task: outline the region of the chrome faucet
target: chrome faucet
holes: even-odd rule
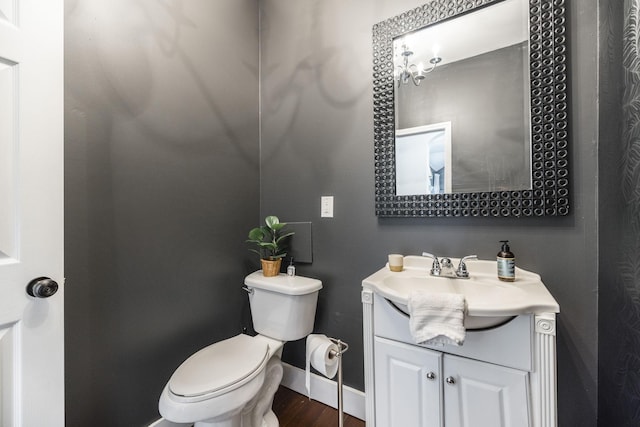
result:
[[[465,262],[469,260],[478,260],[477,255],[470,255],[464,257],[460,260],[458,268],[456,271],[456,276],[459,278],[469,278],[469,273]]]
[[[455,271],[451,259],[447,257],[444,257],[440,259],[441,269],[440,275],[443,277],[456,277],[455,275]]]
[[[422,256],[427,257],[429,257],[433,259],[432,267],[430,273],[433,276],[440,276],[441,272],[441,267],[438,258],[434,255],[423,251]]]
[[[444,257],[439,260],[437,256],[423,251],[422,256],[432,258],[433,260],[432,267],[430,271],[431,276],[440,277],[454,278],[469,279],[469,273],[466,265],[466,261],[471,260],[477,260],[477,255],[472,255],[466,256],[461,259],[457,269],[454,270],[453,264],[450,258]]]

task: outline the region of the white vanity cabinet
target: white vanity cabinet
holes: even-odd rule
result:
[[[378,337],[374,337],[375,369],[375,415],[377,425],[392,427],[414,427],[511,426],[529,426],[527,372],[451,355]]]
[[[530,426],[527,372],[456,356],[444,355],[444,418],[446,427],[479,426],[490,426],[519,427]]]
[[[519,315],[503,325],[484,330],[468,331],[464,346],[426,346],[414,344],[409,331],[408,316],[386,299],[365,288],[362,295],[363,299],[365,360],[366,427],[556,427],[555,313]]]
[[[375,336],[374,340],[375,368],[375,416],[377,425],[392,427],[442,427],[442,357],[441,353]]]

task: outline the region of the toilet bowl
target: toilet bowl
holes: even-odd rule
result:
[[[313,329],[318,292],[322,285],[319,280],[296,276],[264,277],[260,271],[245,277],[245,288],[249,295],[254,328],[259,335],[251,336],[241,334],[205,347],[186,359],[173,374],[164,388],[159,401],[159,410],[164,419],[179,423],[194,423],[196,427],[278,427],[277,419],[271,408],[274,395],[282,378],[282,365],[280,359],[285,341],[305,338]]]
[[[185,360],[174,373],[165,387],[159,402],[160,413],[164,418],[174,422],[194,423],[198,426],[247,426],[253,424],[229,422],[235,418],[252,418],[251,410],[260,402],[256,397],[262,389],[261,395],[271,400],[274,396],[265,396],[271,388],[275,392],[282,377],[282,370],[279,358],[283,342],[260,336],[252,337],[241,334],[206,347]]]

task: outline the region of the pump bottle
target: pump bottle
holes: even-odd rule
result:
[[[291,257],[289,266],[287,268],[287,276],[295,276],[295,267],[293,261],[293,257]]]
[[[515,258],[514,254],[510,250],[510,248],[508,244],[509,240],[501,240],[502,246],[500,251],[497,255],[497,271],[498,279],[502,281],[511,282],[515,281]]]

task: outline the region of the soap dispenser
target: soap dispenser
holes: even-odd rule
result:
[[[287,276],[295,276],[295,267],[293,263],[293,257],[291,257],[289,266],[287,268]]]
[[[501,240],[502,246],[500,251],[497,255],[497,269],[498,279],[502,281],[511,282],[515,281],[515,257],[513,253],[512,253],[508,244],[509,240]]]

